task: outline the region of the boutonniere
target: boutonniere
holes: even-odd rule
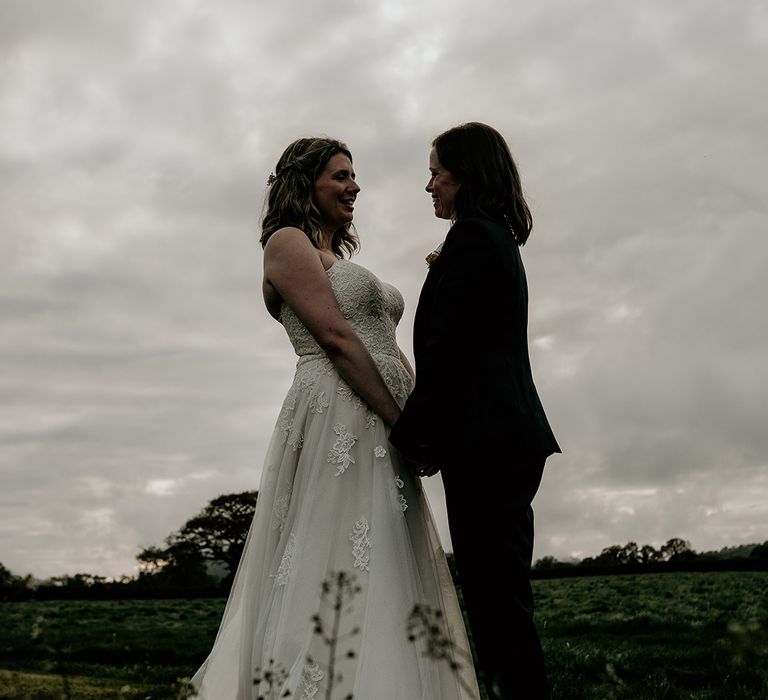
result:
[[[444,241],[437,246],[435,250],[428,254],[425,259],[428,266],[430,266],[439,256],[441,252],[442,248],[444,244]]]

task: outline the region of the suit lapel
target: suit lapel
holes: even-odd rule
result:
[[[437,285],[440,278],[442,263],[439,255],[436,260],[431,264],[421,290],[414,318],[414,329],[413,333],[414,355],[417,362],[422,353],[429,331],[430,317]]]

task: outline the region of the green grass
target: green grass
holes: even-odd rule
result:
[[[124,697],[175,697],[175,680],[192,674],[204,659],[215,636],[225,602],[224,598],[183,600],[71,601],[34,601],[0,604],[0,669],[16,673],[10,680],[7,673],[0,677],[0,697],[59,697],[62,692],[62,676],[90,680],[97,688],[72,692],[71,698],[92,698],[121,697],[118,691],[125,685],[145,694],[125,690]],[[48,674],[50,679],[49,695],[40,694],[45,690],[39,674]],[[7,687],[16,687],[15,695],[7,691]],[[36,674],[33,679],[20,674]]]
[[[764,572],[653,574],[535,581],[539,628],[543,639],[554,696],[558,700],[574,700],[584,698],[646,699],[755,700],[768,698],[768,573]]]
[[[541,580],[534,582],[539,623],[555,700],[672,700],[765,700],[768,696],[768,572],[681,573]],[[191,675],[206,656],[214,639],[225,601],[218,599],[142,601],[56,601],[0,603],[0,698],[125,698],[178,698],[176,679]]]

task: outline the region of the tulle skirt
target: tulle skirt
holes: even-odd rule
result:
[[[282,697],[287,690],[293,699],[321,700],[332,684],[332,697],[365,700],[449,700],[479,697],[472,665],[466,660],[469,648],[455,592],[426,498],[419,482],[387,440],[388,428],[342,380],[324,354],[300,357],[295,379],[282,407],[266,456],[255,514],[212,652],[191,680],[202,700],[254,700],[259,697]],[[447,640],[461,669],[427,655],[424,640],[408,641],[408,622],[415,605],[441,613],[439,635]],[[373,356],[394,396],[402,401],[410,389],[410,378],[397,356]]]

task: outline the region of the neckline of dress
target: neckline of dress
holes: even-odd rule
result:
[[[325,269],[325,272],[329,274],[339,263],[351,263],[352,261],[343,258],[335,261],[329,268]]]

